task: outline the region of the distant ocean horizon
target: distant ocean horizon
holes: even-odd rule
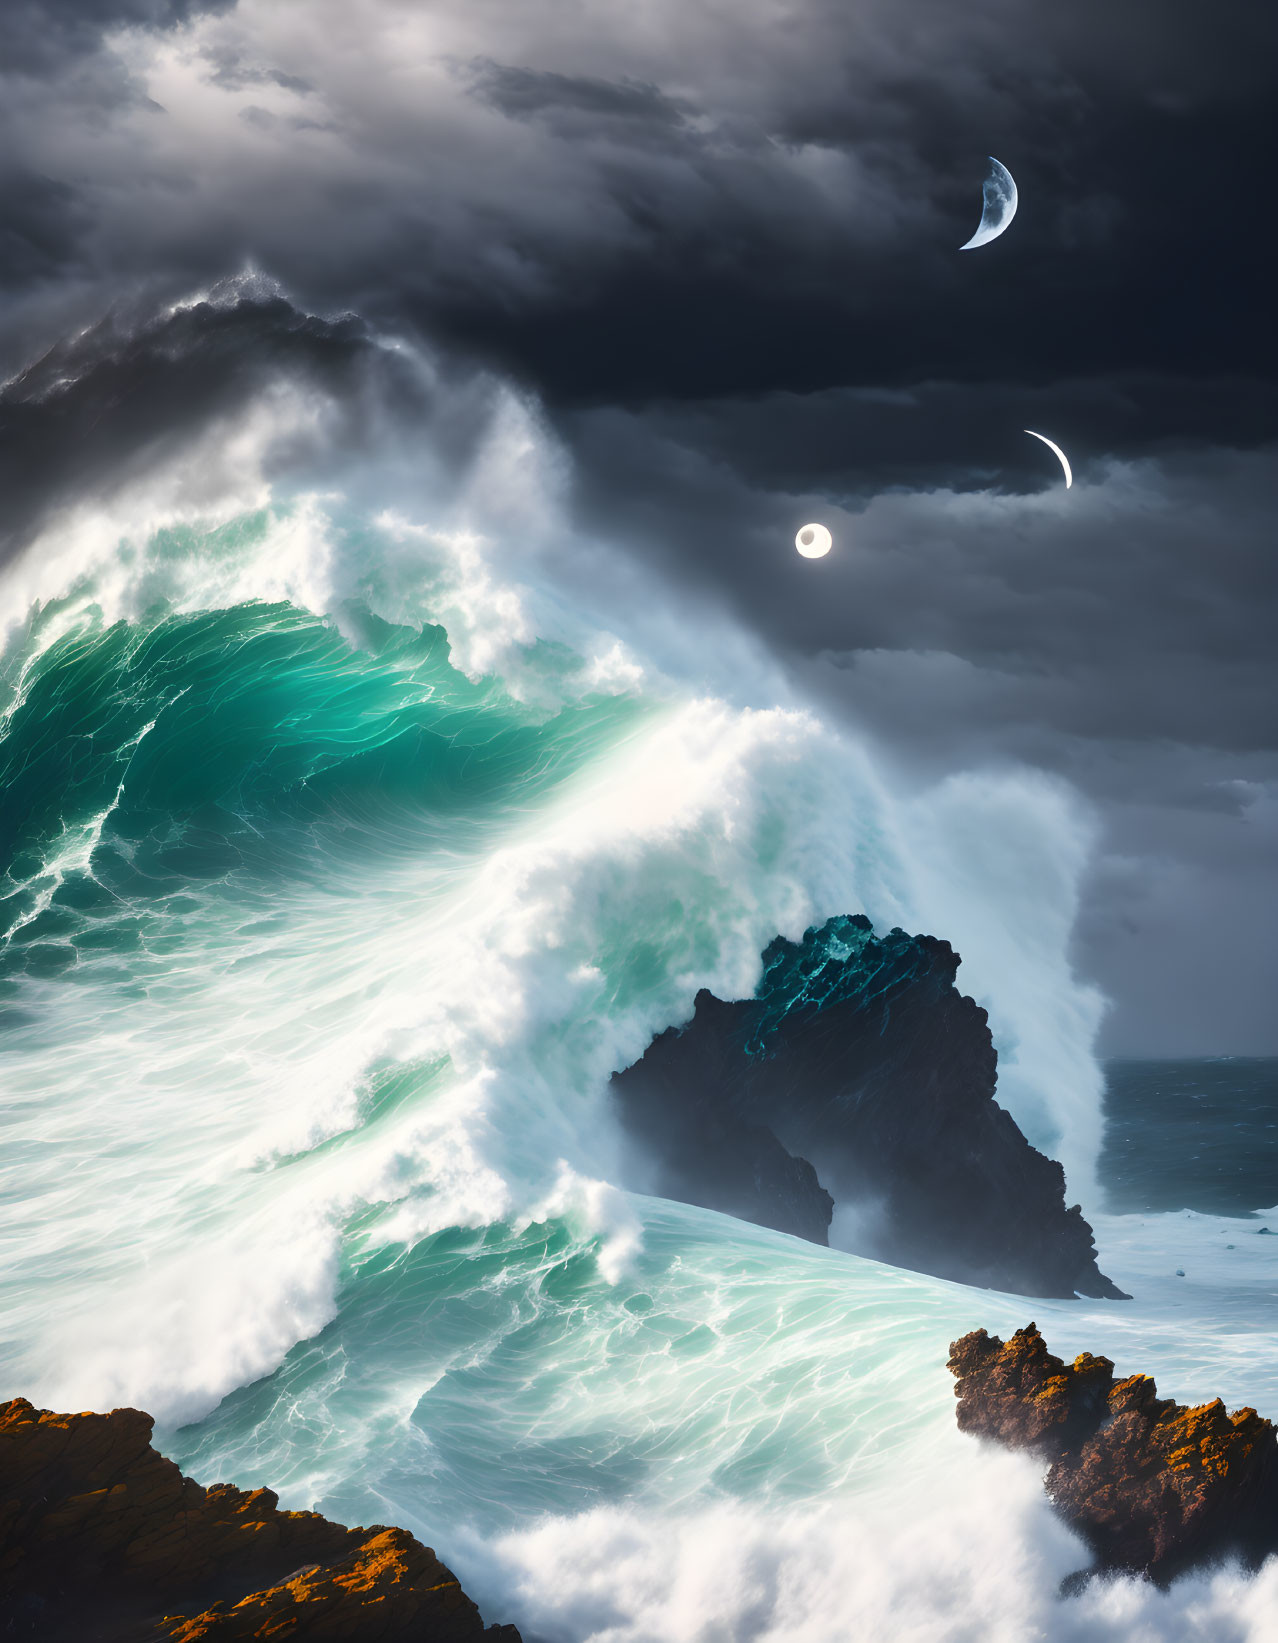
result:
[[[1214,1056],[1193,1058],[1111,1058],[1105,1062],[1105,1132],[1097,1173],[1110,1209],[1116,1213],[1163,1212],[1189,1209],[1207,1214],[1241,1216],[1278,1204],[1278,1057]]]

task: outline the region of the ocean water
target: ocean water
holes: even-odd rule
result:
[[[1046,1507],[1035,1465],[959,1437],[945,1357],[957,1334],[1038,1322],[1054,1350],[1104,1352],[1184,1400],[1220,1396],[1278,1414],[1278,1277],[1272,1248],[1272,1066],[1110,1067],[1107,1081],[1092,1052],[1102,1002],[1070,973],[1066,952],[1090,830],[1071,795],[1029,772],[965,773],[920,790],[803,706],[742,638],[658,631],[643,600],[604,621],[584,582],[527,549],[521,510],[570,537],[550,502],[507,487],[487,519],[372,507],[349,492],[274,493],[241,477],[193,509],[160,483],[64,521],[0,582],[0,1031],[2,1392],[63,1409],[136,1404],[157,1415],[157,1442],[199,1480],[271,1485],[287,1506],[409,1526],[456,1568],[490,1619],[515,1620],[529,1643],[825,1643],[838,1639],[1273,1639],[1278,1570],[1219,1569],[1161,1593],[1124,1579],[1057,1596],[1086,1554]],[[607,1076],[689,1011],[697,988],[748,995],[770,938],[849,912],[947,937],[965,957],[959,981],[992,1011],[1003,1099],[1033,1140],[1062,1158],[1097,1232],[1102,1264],[1132,1303],[1030,1301],[912,1274],[636,1192],[606,1098]],[[541,435],[517,421],[493,436],[526,451]]]
[[[1221,1056],[1195,1060],[1115,1060],[1106,1065],[1106,1127],[1099,1176],[1110,1207],[1122,1213],[1187,1209],[1227,1216],[1243,1216],[1278,1202],[1278,1059]]]

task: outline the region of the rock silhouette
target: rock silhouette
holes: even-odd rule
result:
[[[1062,1167],[1033,1148],[995,1098],[997,1059],[985,1012],[953,985],[960,960],[947,943],[897,930],[876,938],[867,918],[835,918],[797,944],[778,938],[765,950],[763,979],[753,999],[727,1003],[702,989],[689,1022],[657,1036],[640,1061],[613,1077],[612,1088],[623,1123],[652,1161],[654,1191],[826,1244],[834,1208],[851,1209],[842,1245],[913,1270],[1028,1295],[1126,1298],[1097,1268],[1092,1232],[1077,1206],[1066,1208]]]

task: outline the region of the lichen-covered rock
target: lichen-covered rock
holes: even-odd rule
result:
[[[513,1627],[492,1628],[479,1632],[477,1611],[446,1567],[403,1529],[372,1530],[354,1552],[333,1564],[300,1569],[284,1582],[250,1594],[234,1604],[223,1602],[192,1616],[165,1616],[158,1633],[178,1643],[235,1643],[257,1638],[304,1637],[319,1643],[344,1643],[349,1638],[371,1643],[403,1637],[451,1643],[482,1636],[490,1643],[518,1639]]]
[[[949,1366],[955,1377],[959,1429],[1035,1454],[1050,1462],[1044,1486],[1060,1513],[1090,1543],[1102,1568],[1142,1571],[1163,1582],[1187,1567],[1233,1554],[1254,1563],[1278,1548],[1278,1439],[1273,1424],[1248,1407],[1229,1415],[1221,1401],[1187,1407],[1159,1397],[1153,1379],[1139,1374],[1115,1380],[1112,1361],[1084,1353],[1070,1366],[1051,1354],[1033,1323],[1004,1342],[980,1329],[952,1344]]]
[[[59,1414],[17,1399],[0,1406],[0,1628],[5,1635],[111,1643],[266,1639],[334,1643],[519,1643],[514,1627],[484,1627],[478,1611],[444,1563],[401,1528],[348,1529],[315,1513],[280,1511],[273,1491],[199,1486],[151,1447],[152,1417],[131,1408],[104,1414]]]

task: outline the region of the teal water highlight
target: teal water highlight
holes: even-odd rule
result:
[[[515,808],[524,809],[633,722],[639,709],[625,698],[601,698],[542,714],[505,696],[492,681],[474,684],[452,667],[443,629],[399,630],[365,612],[343,612],[359,628],[358,648],[327,622],[286,605],[248,605],[226,610],[159,616],[150,624],[83,622],[38,650],[43,621],[35,620],[10,665],[0,768],[5,800],[0,829],[0,925],[6,969],[48,975],[140,941],[140,928],[114,919],[107,939],[101,919],[128,904],[150,909],[215,881],[333,888],[336,877],[380,858],[417,852],[478,853]],[[92,839],[87,858],[64,866],[64,857]]]

